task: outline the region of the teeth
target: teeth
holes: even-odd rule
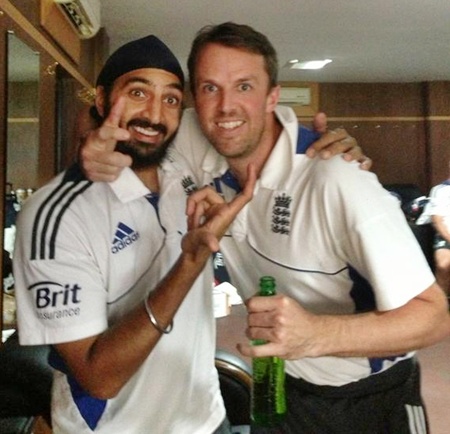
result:
[[[220,128],[229,129],[237,128],[243,124],[243,121],[232,121],[228,122],[219,122],[218,125]]]
[[[152,137],[158,135],[159,133],[159,132],[152,129],[146,129],[141,127],[135,126],[134,129],[139,133],[148,136]]]

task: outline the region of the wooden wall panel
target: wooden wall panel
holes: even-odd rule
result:
[[[432,82],[426,83],[428,111],[427,116],[437,116],[441,117],[443,116],[450,117],[450,80],[445,82]]]
[[[80,63],[81,53],[81,43],[80,39],[62,12],[53,0],[41,0],[41,18],[40,23],[42,26],[77,65]]]
[[[374,162],[373,169],[383,184],[406,183],[416,184],[426,194],[430,187],[430,162],[428,141],[430,136],[427,119],[427,87],[421,83],[321,83],[320,88],[320,109],[328,115],[330,127],[342,126],[354,137]]]
[[[431,185],[436,185],[449,177],[450,147],[450,121],[445,122],[441,121],[429,121],[429,136],[428,134],[430,145],[430,163],[431,167],[430,171],[431,181]]]
[[[423,86],[419,83],[320,83],[320,109],[330,114],[330,116],[345,117],[415,117],[424,115],[423,108]]]
[[[330,128],[343,127],[354,137],[363,148],[366,154],[371,157],[374,163],[372,169],[377,175],[382,184],[407,183],[417,184],[424,194],[428,192],[428,177],[426,165],[425,134],[425,121],[397,122],[374,122],[370,121],[346,122],[338,122],[332,121],[328,123]]]
[[[42,51],[40,58],[41,71],[40,82],[40,114],[39,133],[40,135],[39,144],[40,142],[38,159],[39,163],[38,180],[39,187],[43,185],[51,179],[56,173],[56,128],[55,124],[56,104],[55,98],[56,92],[56,70],[57,64],[51,56]]]
[[[59,115],[57,129],[57,148],[59,152],[57,162],[58,166],[57,168],[58,172],[65,169],[75,162],[80,138],[80,132],[77,126],[79,125],[81,112],[87,110],[89,106],[87,102],[83,102],[78,96],[82,90],[79,83],[62,70],[58,70],[60,74],[57,81],[57,86],[58,100],[57,102]]]
[[[430,167],[430,179],[431,185],[436,185],[449,177],[449,173],[448,164],[450,160],[450,82],[431,82],[426,84],[426,100],[427,122],[427,150],[429,155]]]

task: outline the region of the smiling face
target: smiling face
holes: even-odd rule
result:
[[[129,141],[117,143],[116,149],[133,157],[133,168],[140,168],[159,163],[165,155],[167,147],[175,135],[180,122],[183,93],[181,84],[178,78],[173,74],[161,69],[145,68],[129,72],[121,76],[115,81],[111,92],[109,96],[101,92],[97,103],[99,111],[106,118],[112,106],[120,96],[126,100],[119,124],[121,128],[126,128],[130,133],[131,137]]]
[[[196,64],[195,89],[195,105],[202,130],[211,143],[219,153],[228,158],[246,158],[255,152],[264,136],[269,119],[272,115],[278,99],[279,88],[275,87],[271,88],[269,84],[269,78],[265,68],[263,56],[249,52],[243,49],[228,47],[220,44],[210,43],[204,47],[198,57]]]

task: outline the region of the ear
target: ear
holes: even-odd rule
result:
[[[269,113],[274,111],[278,103],[280,95],[280,91],[281,87],[282,86],[278,85],[271,88],[267,96],[266,108],[266,112]]]
[[[104,117],[105,97],[105,92],[103,86],[99,86],[96,88],[96,92],[95,103],[98,113],[103,117]]]

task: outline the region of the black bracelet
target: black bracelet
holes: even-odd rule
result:
[[[151,310],[148,302],[147,299],[144,299],[144,306],[149,318],[151,323],[159,332],[164,334],[168,334],[172,331],[173,327],[173,321],[171,321],[169,325],[165,328],[161,327],[160,325],[153,314]]]

